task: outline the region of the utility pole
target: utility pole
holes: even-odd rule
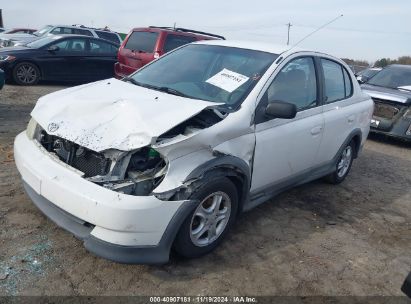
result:
[[[292,25],[290,22],[287,24],[286,24],[288,28],[287,43],[287,45],[289,45],[290,33],[290,29]]]
[[[2,15],[2,9],[0,9],[0,27],[4,27]]]

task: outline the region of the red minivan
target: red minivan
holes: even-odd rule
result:
[[[118,54],[118,61],[115,65],[115,74],[116,78],[124,78],[151,61],[172,50],[182,45],[196,41],[202,40],[221,39],[226,39],[222,36],[183,28],[157,27],[151,26],[144,28],[135,28],[127,35],[119,49]]]

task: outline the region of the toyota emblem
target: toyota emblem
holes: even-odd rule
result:
[[[54,132],[58,130],[59,129],[59,125],[56,123],[50,123],[48,126],[48,131],[50,132]]]

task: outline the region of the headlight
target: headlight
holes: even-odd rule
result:
[[[15,59],[16,57],[9,55],[0,55],[0,61],[11,61]]]
[[[26,133],[29,139],[33,139],[35,135],[38,124],[37,123],[33,118],[31,118],[28,124],[26,131]]]

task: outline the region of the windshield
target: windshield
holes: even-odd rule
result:
[[[365,70],[364,70],[359,73],[358,74],[362,76],[366,76],[366,77],[370,78],[377,74],[380,71],[376,69],[367,69]]]
[[[397,88],[407,86],[411,86],[411,66],[390,66],[385,68],[378,73],[368,81],[368,85],[369,84],[386,87],[391,88]]]
[[[32,34],[39,37],[40,37],[46,34],[53,26],[48,25],[44,27],[39,30],[36,31]]]
[[[131,80],[136,84],[163,91],[172,94],[226,104],[231,109],[238,105],[258,81],[268,68],[279,55],[252,50],[230,47],[190,44],[172,52],[138,71],[131,76]]]
[[[61,36],[48,36],[48,37],[37,39],[25,45],[28,47],[33,48],[40,48],[56,40],[61,38]]]

